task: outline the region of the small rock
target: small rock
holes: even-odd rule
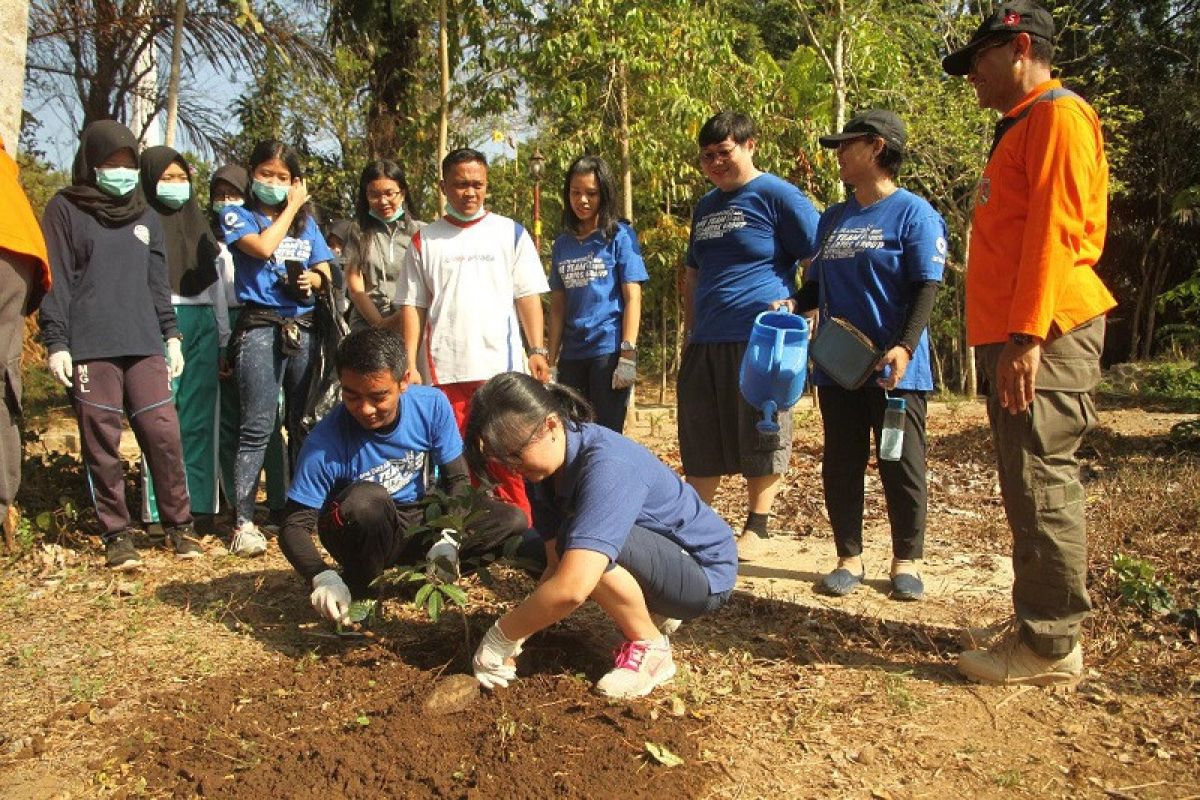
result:
[[[679,717],[685,716],[687,709],[684,701],[677,696],[672,696],[670,704],[670,712],[672,716]]]
[[[69,718],[73,720],[79,720],[88,716],[89,712],[93,710],[92,705],[87,702],[80,701],[72,705],[68,712]]]
[[[102,717],[100,710],[97,708],[92,708],[87,715],[88,722],[94,725],[99,725],[101,721]]]
[[[449,676],[443,679],[431,690],[423,703],[423,709],[426,714],[443,715],[457,713],[465,710],[471,706],[479,696],[479,683],[473,676],[459,674]]]
[[[862,765],[870,765],[874,763],[877,757],[874,748],[869,746],[865,746],[858,751],[857,755],[853,760]]]
[[[34,756],[41,756],[46,750],[46,740],[44,734],[35,734],[31,737],[29,746],[31,751]]]

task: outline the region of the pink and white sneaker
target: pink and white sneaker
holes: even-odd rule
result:
[[[645,696],[658,686],[671,680],[677,672],[668,639],[664,636],[656,640],[625,641],[615,654],[615,667],[598,681],[595,688],[599,693],[611,698],[625,699]]]

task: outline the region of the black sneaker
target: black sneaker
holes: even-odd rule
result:
[[[121,531],[106,538],[105,542],[106,566],[117,571],[127,571],[139,568],[142,562],[140,556],[134,546],[128,531]]]
[[[167,529],[167,537],[176,556],[182,559],[193,559],[202,557],[204,553],[199,540],[195,534],[194,528],[190,525],[185,525]]]

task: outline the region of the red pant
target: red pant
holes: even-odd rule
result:
[[[501,465],[492,463],[489,468],[492,480],[496,483],[496,490],[499,498],[521,509],[525,514],[528,521],[532,524],[531,506],[526,493],[524,479],[521,475]],[[472,396],[485,381],[474,381],[439,385],[438,387],[448,398],[452,407],[460,433],[464,434]],[[477,480],[472,476],[473,483],[477,486]]]

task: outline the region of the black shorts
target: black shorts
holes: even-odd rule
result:
[[[748,478],[785,474],[790,459],[792,439],[792,415],[790,410],[778,413],[779,434],[763,434],[755,426],[762,419],[760,411],[747,403],[739,391],[739,370],[747,342],[688,344],[683,355],[677,386],[677,411],[679,442],[684,474],[696,477],[712,477],[738,473]]]

